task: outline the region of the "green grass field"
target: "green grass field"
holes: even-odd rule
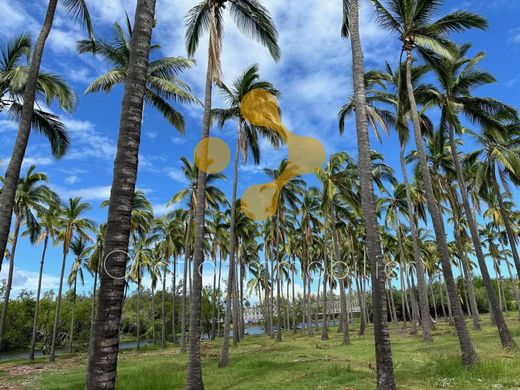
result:
[[[375,389],[375,384],[373,335],[369,332],[361,338],[353,333],[351,345],[345,346],[340,345],[340,338],[334,327],[330,332],[330,340],[322,342],[318,333],[313,339],[301,334],[294,336],[285,333],[281,344],[265,336],[250,336],[245,338],[238,347],[231,349],[231,363],[229,368],[221,369],[217,367],[220,342],[202,342],[204,380],[206,389],[284,389]],[[496,330],[489,325],[488,317],[483,317],[483,331],[471,333],[481,362],[471,370],[465,370],[460,364],[458,343],[452,329],[444,322],[437,324],[433,344],[423,344],[418,336],[409,335],[397,326],[391,328],[391,334],[394,363],[398,387],[404,389],[520,389],[520,352],[506,351],[501,348]],[[117,387],[121,389],[183,389],[185,379],[186,355],[180,355],[176,347],[170,346],[165,351],[155,347],[149,347],[136,351],[125,351],[120,354]],[[56,363],[51,364],[42,359],[30,364],[23,361],[0,363],[0,389],[84,389],[85,354],[59,356]],[[520,345],[520,323],[512,313],[508,323],[518,345]]]

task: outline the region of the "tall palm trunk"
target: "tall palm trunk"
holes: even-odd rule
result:
[[[31,348],[29,356],[29,360],[33,361],[34,359],[36,340],[36,335],[38,322],[39,306],[41,292],[42,278],[46,252],[48,243],[49,234],[50,233],[46,232],[43,246],[43,250],[41,259],[39,272],[37,292],[36,296],[35,307],[33,322],[33,327],[31,341]]]
[[[186,232],[184,247],[185,248],[184,253],[183,276],[182,292],[181,301],[181,332],[180,353],[187,353],[186,327],[187,315],[187,295],[188,273],[189,266],[190,262],[189,259],[191,255],[190,252],[190,242],[192,219],[192,212],[190,209],[189,219],[188,217]]]
[[[351,0],[350,5],[350,29],[353,69],[353,81],[354,87],[360,175],[361,179],[361,194],[362,206],[366,223],[366,236],[368,256],[370,260],[372,283],[372,295],[374,311],[374,330],[377,373],[377,388],[382,389],[395,389],[395,383],[389,334],[387,324],[387,310],[385,297],[385,282],[384,265],[381,252],[381,245],[378,227],[373,185],[371,155],[368,131],[364,77],[363,53],[359,31],[359,0]]]
[[[59,320],[59,316],[61,305],[62,292],[63,282],[67,256],[68,252],[68,247],[65,243],[70,244],[70,240],[66,237],[63,248],[63,253],[58,293],[56,301],[55,313],[53,329],[52,337],[51,342],[51,350],[49,358],[50,363],[55,361],[56,340],[58,330]]]
[[[348,311],[345,293],[345,289],[344,278],[342,274],[339,281],[340,296],[341,304],[340,308],[341,312],[340,320],[341,322],[341,327],[343,334],[343,344],[345,345],[350,343],[349,332],[348,315]],[[337,222],[336,212],[335,207],[331,203],[330,208],[332,219],[332,227],[333,243],[334,251],[336,262],[340,263],[342,258],[340,250],[339,239],[336,226]]]
[[[510,282],[513,290],[513,294],[514,294],[517,306],[517,310],[519,310],[519,315],[518,319],[520,320],[520,294],[518,289],[517,282],[513,275],[512,271],[511,266],[507,258],[505,260],[508,272]],[[505,251],[504,242],[501,242],[502,250],[504,253]]]
[[[176,331],[176,317],[175,313],[176,295],[176,262],[177,260],[175,256],[173,259],[172,286],[172,341],[174,344],[177,342]]]
[[[412,247],[416,265],[419,293],[419,304],[421,320],[421,325],[423,333],[423,341],[428,342],[433,341],[431,330],[432,325],[431,321],[425,276],[425,268],[421,254],[419,237],[417,227],[417,219],[411,198],[411,194],[405,158],[405,145],[401,141],[400,154],[400,161],[405,189],[409,223],[412,235]]]
[[[74,333],[75,319],[76,301],[77,281],[77,275],[74,281],[73,294],[73,302],[71,318],[70,338],[69,347],[69,353],[73,353],[73,343]]]
[[[406,48],[407,52],[406,67],[406,83],[412,119],[417,150],[419,157],[419,163],[425,187],[425,192],[428,206],[434,227],[443,272],[448,292],[448,296],[452,309],[456,329],[462,355],[462,361],[465,366],[471,366],[475,364],[478,358],[464,320],[464,316],[453,277],[443,221],[434,195],[432,183],[422,137],[420,122],[415,99],[412,81],[412,48]]]
[[[217,294],[216,285],[216,274],[217,276],[216,263],[217,259],[216,254],[213,260],[213,267],[214,271],[213,280],[212,302],[211,324],[211,332],[210,336],[211,340],[214,340],[216,336],[215,331],[216,333],[216,317],[215,319],[216,311],[216,292]]]
[[[282,257],[281,259],[280,237],[280,233],[279,229],[281,229],[283,221],[281,221],[280,214],[280,208],[281,207],[280,203],[276,213],[275,236],[275,246],[276,256],[277,270],[276,274],[277,296],[277,333],[276,340],[281,343],[282,339],[282,322],[281,299],[281,278],[282,276],[281,263]]]
[[[125,283],[124,277],[126,270],[131,222],[131,213],[137,175],[138,159],[146,81],[149,59],[150,44],[155,12],[155,0],[137,0],[133,33],[131,38],[128,70],[121,112],[117,151],[114,166],[114,174],[111,191],[103,259],[110,257],[100,275],[100,283],[93,335],[91,339],[86,380],[86,388],[98,388],[113,389],[115,385],[119,344],[119,334]]]
[[[136,343],[136,347],[139,351],[140,347],[140,327],[141,319],[140,310],[141,290],[141,279],[139,275],[138,279],[137,296],[137,309],[136,316],[137,314],[136,324],[137,328]]]
[[[89,342],[88,349],[90,349],[90,343],[92,336],[93,332],[95,315],[96,305],[97,285],[98,277],[101,267],[102,262],[100,261],[99,260],[97,269],[95,273],[94,274],[94,280],[92,297],[91,306],[91,315],[90,320],[91,322],[90,327]]]
[[[193,289],[190,293],[190,312],[189,335],[190,338],[186,388],[188,390],[201,390],[204,388],[202,376],[202,370],[200,356],[200,328],[201,306],[202,277],[200,268],[203,262],[203,248],[204,234],[205,214],[206,204],[205,200],[206,184],[206,173],[201,169],[199,169],[196,194],[195,224],[194,250],[193,257]],[[211,121],[212,89],[212,76],[213,72],[211,64],[211,55],[208,55],[208,61],[205,90],[204,111],[203,118],[201,139],[204,140],[209,136]],[[203,160],[207,160],[207,156],[198,156]],[[215,17],[213,8],[212,13],[212,19]],[[207,149],[202,151],[207,154]],[[210,42],[210,50],[212,43]]]
[[[292,305],[292,322],[293,334],[297,334],[296,317],[296,311],[295,290],[295,276],[294,267],[291,272],[292,272],[292,281],[291,285],[292,291],[292,297],[291,301]],[[518,306],[520,311],[520,303]]]
[[[163,269],[162,289],[161,300],[161,348],[166,348],[166,309],[165,305],[166,293],[166,280],[167,266],[167,262],[166,262]]]
[[[505,207],[503,197],[496,178],[495,177],[494,184],[495,190],[497,198],[499,205],[500,212],[502,216],[505,228],[508,241],[513,257],[517,274],[520,278],[520,259],[517,248],[516,243],[517,236],[515,234],[511,225],[509,214]]]
[[[464,278],[465,278],[468,291],[469,307],[470,305],[473,324],[473,328],[476,330],[481,330],[480,321],[476,300],[473,283],[471,272],[469,268],[469,262],[460,233],[460,226],[458,220],[458,209],[455,204],[451,196],[450,199],[452,207],[455,214],[454,223],[454,231],[455,241],[461,260],[463,270]]]
[[[8,242],[15,197],[22,165],[29,139],[36,95],[37,82],[44,49],[47,38],[51,30],[55,15],[58,0],[49,0],[46,13],[45,19],[34,48],[28,73],[26,83],[23,99],[23,106],[17,136],[12,153],[4,179],[2,192],[0,195],[0,265],[3,261],[5,252]],[[0,345],[2,336],[0,333]]]
[[[494,290],[492,284],[491,278],[488,271],[475,218],[469,202],[466,183],[462,169],[460,165],[457,147],[454,136],[454,127],[450,125],[449,132],[449,139],[452,158],[455,167],[465,215],[467,220],[476,255],[489,302],[495,314],[495,319],[501,342],[503,347],[508,348],[514,347],[515,343],[505,321]]]
[[[152,285],[151,289],[152,295],[152,300],[151,304],[152,308],[152,314],[151,318],[152,326],[152,333],[153,345],[157,344],[156,343],[156,331],[155,320],[156,312],[155,293],[155,288],[153,284]]]
[[[4,338],[5,334],[5,327],[6,323],[8,306],[10,297],[10,293],[12,288],[12,284],[14,272],[14,263],[15,255],[21,222],[21,218],[16,215],[14,231],[11,249],[11,253],[9,257],[9,269],[5,291],[4,296],[4,301],[2,307],[2,311],[0,321],[0,352],[3,351]]]
[[[219,367],[227,367],[229,364],[229,337],[231,321],[231,312],[232,308],[234,277],[235,266],[234,262],[235,256],[235,231],[236,203],[238,179],[238,169],[240,150],[241,121],[239,121],[239,126],[236,149],[234,158],[233,175],[233,181],[231,207],[230,226],[230,255],[228,273],[228,279],[226,295],[226,306],[224,320],[224,329],[222,349],[219,361]]]
[[[222,253],[221,251],[219,258],[219,266],[218,275],[217,290],[220,295],[221,277],[221,273],[223,258]],[[217,336],[221,335],[220,334],[221,320],[220,321],[221,316],[220,303],[220,299],[218,303],[217,301]]]

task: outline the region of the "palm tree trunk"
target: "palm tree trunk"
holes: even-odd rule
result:
[[[140,310],[141,290],[141,285],[140,274],[138,277],[137,298],[137,311],[136,316],[137,314],[136,324],[137,328],[136,343],[136,347],[138,351],[140,348],[140,327],[141,319]]]
[[[31,341],[31,350],[29,356],[29,360],[33,362],[34,358],[36,341],[36,336],[38,321],[39,306],[41,290],[43,271],[44,264],[47,247],[48,243],[49,233],[47,232],[45,236],[43,247],[42,257],[41,258],[39,274],[37,291],[35,305],[35,309],[33,321],[33,327]]]
[[[181,302],[181,338],[180,353],[187,353],[186,331],[187,311],[187,294],[188,274],[188,270],[190,262],[189,259],[191,255],[190,252],[190,244],[192,211],[190,210],[187,226],[186,233],[184,248],[185,248],[184,254],[183,275],[183,280]]]
[[[435,199],[428,165],[423,143],[422,135],[412,82],[412,48],[407,48],[406,71],[406,82],[416,144],[419,157],[419,163],[425,187],[425,193],[427,200],[428,207],[433,223],[444,276],[446,283],[448,292],[448,296],[452,309],[461,351],[463,364],[468,367],[473,365],[477,362],[478,358],[465,323],[464,317],[458,296],[451,268],[448,246],[442,218]]]
[[[216,336],[215,331],[216,333],[216,320],[215,316],[216,312],[216,278],[217,274],[216,269],[216,260],[217,262],[216,255],[215,256],[213,260],[214,273],[213,278],[212,304],[211,323],[211,331],[210,340],[214,340]]]
[[[443,314],[443,317],[446,319],[451,320],[446,314],[445,306],[444,304],[443,287],[443,283],[439,276],[439,287],[440,301]]]
[[[509,276],[510,282],[511,283],[516,302],[517,306],[517,310],[519,311],[519,315],[518,319],[520,320],[520,294],[518,288],[517,283],[513,275],[511,268],[511,266],[507,258],[505,260]],[[501,242],[502,247],[502,251],[505,252],[504,244],[505,243]]]
[[[412,334],[416,334],[417,332],[417,325],[418,317],[417,308],[417,304],[412,283],[410,281],[411,273],[410,271],[410,275],[406,274],[406,280],[410,294],[410,301],[412,324],[412,329],[410,333]]]
[[[96,305],[97,283],[99,273],[101,269],[101,266],[102,262],[98,260],[98,266],[96,271],[94,274],[94,280],[92,297],[91,302],[91,315],[90,320],[91,322],[89,338],[89,343],[88,348],[90,348],[90,342],[92,337],[94,324]]]
[[[454,233],[457,250],[461,258],[462,268],[468,291],[469,304],[471,308],[471,312],[473,324],[473,328],[476,330],[481,330],[480,321],[476,300],[471,272],[469,268],[469,263],[464,245],[461,238],[459,229],[460,227],[456,217],[454,220]]]
[[[166,315],[165,310],[166,310],[165,306],[166,290],[166,282],[167,262],[167,258],[164,266],[163,271],[162,287],[161,302],[161,348],[166,348]]]
[[[400,154],[400,161],[405,189],[409,223],[412,235],[412,247],[416,265],[419,293],[419,304],[421,321],[421,325],[423,333],[423,342],[432,342],[433,338],[431,332],[432,323],[431,323],[427,289],[425,278],[425,266],[421,254],[419,237],[417,227],[417,219],[411,198],[411,194],[405,158],[405,145],[401,141]]]
[[[502,193],[501,193],[496,177],[494,181],[495,190],[497,198],[499,205],[500,212],[502,216],[508,240],[510,246],[514,261],[517,272],[520,278],[520,259],[517,248],[516,243],[516,235],[514,234],[510,219],[509,214],[505,207]]]
[[[73,347],[74,329],[76,302],[77,281],[77,275],[74,281],[73,296],[73,304],[71,317],[70,340],[69,349],[69,353],[73,353]]]
[[[430,291],[432,298],[433,307],[434,309],[435,321],[438,321],[438,317],[437,306],[434,293],[433,285],[430,277],[430,284],[429,282]]]
[[[220,296],[221,276],[221,271],[223,259],[222,257],[222,253],[221,251],[219,258],[220,256],[219,263],[218,279],[217,286],[217,290]],[[217,308],[217,334],[219,337],[220,333],[221,321],[220,319],[221,317],[220,304],[220,300],[219,300]]]
[[[176,331],[176,317],[175,313],[176,295],[176,264],[177,260],[175,256],[173,259],[172,286],[172,341],[174,344],[177,342]]]
[[[307,320],[308,336],[313,337],[314,335],[314,329],[312,319],[312,312],[313,306],[312,301],[311,284],[310,277],[308,277],[307,280],[307,311],[306,316],[307,314]]]
[[[237,346],[240,341],[240,330],[239,319],[240,315],[239,302],[239,290],[238,286],[239,272],[238,261],[239,263],[238,257],[235,262],[235,268],[233,286],[234,292],[232,301],[233,309],[233,313],[232,317],[233,323],[233,346]],[[235,250],[238,252],[238,249]]]
[[[138,159],[146,81],[149,59],[150,44],[155,12],[155,0],[137,0],[133,33],[131,37],[129,63],[120,119],[120,124],[116,157],[114,164],[114,174],[111,192],[104,251],[104,259],[110,254],[110,261],[106,263],[106,271],[100,274],[100,286],[98,294],[99,303],[96,309],[95,325],[90,348],[86,380],[86,388],[115,388],[120,325],[125,282],[124,277],[126,271],[127,255],[131,225],[131,213],[137,175]]]
[[[229,364],[229,337],[231,321],[231,314],[232,307],[235,264],[234,266],[235,254],[235,231],[236,203],[238,179],[238,171],[240,148],[241,120],[239,126],[236,149],[234,158],[233,179],[230,222],[230,256],[228,272],[228,277],[226,297],[226,307],[224,321],[224,329],[222,349],[219,361],[219,367],[227,367]]]
[[[265,309],[264,321],[265,327],[265,333],[270,336],[272,331],[270,324],[270,308],[269,289],[270,291],[269,282],[269,268],[268,255],[266,252],[264,259],[265,275],[264,279],[265,289],[264,301]]]
[[[62,290],[64,274],[66,263],[66,259],[68,252],[68,248],[64,245],[63,250],[63,254],[58,293],[56,301],[55,315],[51,343],[51,350],[49,358],[50,363],[55,361],[56,338],[58,330],[59,316],[62,294]],[[67,241],[67,239],[64,240]]]
[[[152,333],[153,345],[157,344],[156,343],[156,333],[155,318],[156,312],[155,293],[155,288],[152,281],[151,291],[152,293],[151,301],[152,311],[151,321],[152,323]]]
[[[376,356],[377,384],[378,389],[396,389],[395,383],[390,340],[387,324],[387,310],[385,298],[385,283],[384,265],[382,257],[373,185],[371,156],[366,109],[366,100],[364,78],[363,52],[359,32],[359,0],[351,0],[350,5],[350,29],[353,67],[353,78],[355,101],[360,176],[361,180],[361,197],[366,226],[366,243],[371,270],[372,284],[372,296],[374,312],[374,332]]]
[[[292,307],[292,322],[293,334],[297,334],[296,319],[296,311],[295,290],[295,276],[294,267],[292,270],[292,281],[291,285],[292,289],[292,301],[291,299]],[[518,307],[520,311],[520,303]]]
[[[12,216],[15,199],[20,173],[30,134],[32,120],[36,95],[37,82],[45,44],[52,27],[57,6],[58,0],[49,0],[45,18],[42,28],[37,39],[31,59],[31,63],[28,72],[23,99],[23,105],[17,137],[4,179],[2,192],[0,195],[0,264],[2,264],[9,237]],[[0,346],[1,348],[2,334],[0,331]]]
[[[324,259],[323,286],[322,309],[322,314],[323,320],[322,329],[321,340],[328,340],[329,338],[328,334],[327,313],[327,267],[328,258],[327,257],[327,247],[326,243],[327,241],[326,234],[324,231]]]
[[[359,275],[356,275],[355,279],[356,281],[356,292],[358,296],[359,305],[360,313],[360,327],[358,331],[358,336],[363,336],[365,333],[366,327],[365,312],[363,299],[362,295],[361,286],[359,280]]]
[[[282,321],[281,298],[281,279],[282,275],[281,262],[282,258],[281,257],[280,233],[279,229],[281,229],[283,221],[281,222],[280,213],[281,204],[277,210],[276,216],[275,235],[275,247],[276,253],[277,271],[276,275],[277,293],[277,332],[276,341],[281,342],[282,340]]]
[[[16,216],[12,244],[11,249],[11,253],[9,257],[9,269],[7,281],[5,290],[4,299],[0,321],[0,352],[3,351],[4,338],[5,334],[5,327],[6,323],[8,306],[10,297],[14,272],[14,263],[15,255],[21,222],[21,218],[18,216]]]
[[[450,147],[453,162],[455,167],[465,215],[467,220],[480,270],[490,304],[495,313],[495,319],[502,346],[506,348],[514,347],[515,343],[505,321],[496,296],[492,284],[491,278],[488,271],[475,218],[469,202],[466,182],[460,165],[457,147],[454,136],[454,127],[450,125],[449,134]]]

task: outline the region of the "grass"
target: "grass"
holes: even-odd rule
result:
[[[313,339],[301,334],[296,335],[284,334],[284,341],[279,343],[264,336],[247,336],[237,348],[231,348],[230,367],[221,370],[217,366],[221,342],[202,342],[202,352],[205,389],[284,389],[374,389],[375,384],[373,335],[369,332],[361,338],[353,332],[350,346],[342,346],[340,336],[334,328],[329,331],[330,341],[321,341],[319,331]],[[452,328],[443,322],[436,325],[433,344],[423,344],[418,336],[413,336],[401,330],[399,326],[391,326],[391,337],[396,378],[399,389],[520,389],[520,353],[501,349],[496,329],[489,325],[489,318],[483,317],[483,331],[471,333],[480,358],[480,363],[471,370],[464,369],[460,362],[458,342]],[[155,347],[147,347],[137,351],[122,351],[119,359],[117,389],[184,389],[187,356],[178,353],[178,348],[170,345],[165,351]],[[0,389],[84,389],[86,354],[58,356],[57,363],[51,364],[42,358],[32,363],[19,361],[0,363]],[[508,324],[517,344],[520,345],[520,324],[513,312],[508,319]]]

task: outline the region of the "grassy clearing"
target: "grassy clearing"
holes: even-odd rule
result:
[[[220,342],[203,342],[202,348],[205,389],[299,389],[373,389],[375,385],[373,337],[368,332],[363,338],[353,334],[351,346],[340,346],[340,338],[335,329],[331,329],[329,341],[321,341],[319,334],[310,339],[304,335],[285,335],[282,344],[263,336],[249,336],[236,348],[231,348],[231,366],[226,369],[218,369],[217,364]],[[393,326],[391,332],[395,369],[399,389],[520,389],[520,352],[504,351],[500,346],[496,330],[488,324],[489,320],[486,316],[483,320],[483,331],[472,333],[481,361],[474,369],[467,371],[460,365],[458,342],[451,328],[446,323],[438,324],[434,334],[434,344],[423,344],[418,336],[410,335]],[[186,356],[179,354],[177,348],[170,346],[165,351],[155,347],[144,348],[140,351],[123,351],[120,355],[117,388],[122,389],[183,389],[186,367]],[[0,388],[17,389],[83,389],[86,354],[60,356],[55,364],[50,364],[41,359],[31,364],[24,362],[8,362],[0,364]],[[516,315],[511,314],[508,321],[516,342],[520,345],[520,322],[516,321]]]

